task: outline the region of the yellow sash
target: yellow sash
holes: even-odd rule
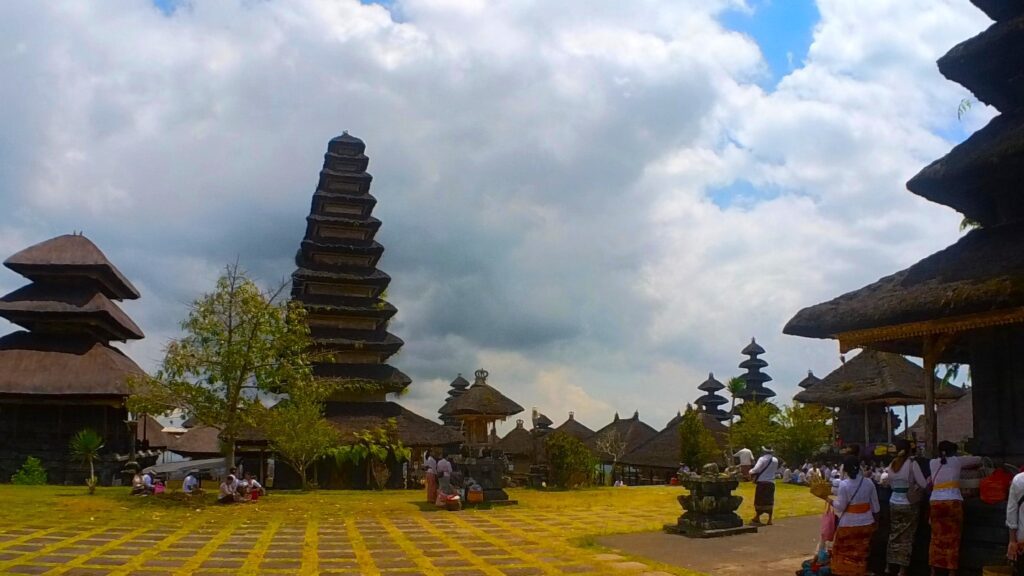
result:
[[[958,489],[959,487],[959,481],[949,481],[951,482],[946,482],[934,485],[933,490]]]

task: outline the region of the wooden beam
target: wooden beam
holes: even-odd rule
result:
[[[923,337],[923,357],[925,384],[925,413],[926,445],[933,456],[937,456],[937,423],[935,403],[935,368],[939,358],[952,341],[953,334],[934,334]]]

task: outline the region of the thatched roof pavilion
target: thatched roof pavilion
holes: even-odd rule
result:
[[[524,421],[520,418],[516,423],[516,427],[510,431],[496,443],[496,448],[500,449],[506,454],[516,456],[533,457],[535,450],[534,435],[524,427]]]
[[[944,76],[969,88],[979,100],[998,109],[1001,114],[945,156],[925,168],[906,184],[912,193],[956,209],[980,225],[950,247],[928,257],[913,266],[829,301],[800,311],[785,327],[786,334],[838,339],[841,351],[863,348],[920,356],[924,366],[926,445],[934,452],[938,439],[933,373],[937,363],[960,362],[971,365],[974,436],[970,452],[1020,464],[1024,459],[1024,435],[1020,434],[1020,415],[1024,400],[1024,371],[1020,360],[1024,342],[1024,90],[1021,80],[1021,53],[1024,48],[1024,3],[1016,1],[971,0],[995,21],[987,30],[953,48],[937,63]],[[1002,562],[1005,548],[1004,519],[975,507],[969,499],[965,504],[963,540],[960,567],[964,572],[977,573],[984,566]]]
[[[613,421],[594,433],[585,443],[598,458],[605,462],[611,462],[613,458],[609,454],[606,449],[610,445],[621,449],[621,455],[629,454],[656,435],[658,431],[641,420],[637,410],[631,418],[622,419],[616,412]]]
[[[575,419],[574,412],[569,412],[567,420],[553,430],[556,432],[563,432],[579,440],[584,441],[594,436],[595,432]]]
[[[847,443],[891,442],[894,423],[888,406],[904,406],[904,422],[906,418],[906,405],[924,404],[926,375],[923,368],[900,355],[872,350],[864,350],[816,383],[812,383],[794,396],[794,400],[804,403],[841,408],[837,417],[837,426],[840,439]],[[939,380],[933,376],[937,400],[945,402],[953,401],[963,395],[963,391],[954,385],[938,386]]]
[[[675,417],[671,419],[661,431],[621,459],[624,464],[640,467],[658,469],[664,472],[675,471],[679,466],[681,450],[680,425],[683,417],[680,412]],[[699,412],[702,424],[711,432],[719,446],[724,448],[727,444],[729,429],[715,417],[705,412]]]
[[[805,403],[836,407],[867,404],[909,405],[924,403],[925,392],[925,374],[923,369],[901,355],[870,350],[864,350],[846,362],[812,386],[795,394],[794,400]],[[951,401],[961,397],[965,393],[958,386],[938,386],[941,381],[933,376],[937,389],[936,398],[942,401]]]
[[[0,298],[0,316],[25,329],[0,337],[0,436],[9,441],[0,450],[0,477],[7,478],[31,455],[41,459],[51,482],[78,482],[88,474],[70,459],[66,450],[71,437],[81,429],[92,428],[104,438],[105,449],[96,468],[101,483],[109,484],[120,468],[120,463],[131,458],[131,436],[126,405],[131,378],[145,375],[140,367],[110,342],[142,339],[144,333],[113,301],[139,298],[139,292],[89,239],[79,234],[59,236],[22,250],[4,261],[4,265],[32,282]]]
[[[343,438],[352,438],[354,434],[365,430],[381,428],[392,418],[396,422],[398,438],[407,446],[421,448],[455,446],[465,441],[461,433],[448,427],[442,426],[433,421],[418,415],[395,402],[371,403],[349,403],[328,403],[325,415],[328,421],[341,432]]]

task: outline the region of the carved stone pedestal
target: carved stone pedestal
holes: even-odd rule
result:
[[[705,538],[716,537],[744,533],[756,532],[757,528],[753,526],[745,526],[736,511],[744,499],[731,493],[739,486],[739,481],[734,479],[725,479],[702,476],[682,481],[682,485],[689,490],[690,494],[678,496],[678,500],[684,511],[675,525],[666,525],[665,530],[670,533],[680,534],[688,537]]]

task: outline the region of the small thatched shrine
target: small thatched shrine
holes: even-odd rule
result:
[[[467,444],[476,446],[493,445],[497,440],[495,424],[523,411],[524,408],[487,383],[489,374],[486,370],[480,369],[475,372],[475,382],[462,394],[449,400],[440,410],[442,416],[449,416],[458,420]]]
[[[498,441],[495,447],[504,453],[512,466],[512,474],[517,475],[526,475],[530,473],[530,467],[535,463],[538,440],[533,433],[525,428],[523,419],[519,419],[516,423],[516,427],[510,431]]]
[[[30,455],[41,459],[51,483],[83,483],[89,468],[71,459],[67,448],[72,435],[89,427],[102,435],[106,447],[95,469],[101,483],[109,485],[129,458],[134,445],[126,405],[131,377],[145,375],[141,368],[110,342],[142,339],[142,330],[113,302],[139,298],[139,292],[90,240],[81,235],[63,235],[35,245],[10,256],[3,265],[30,280],[30,284],[0,298],[0,316],[25,329],[0,338],[0,479],[6,482]]]
[[[940,73],[970,89],[978,99],[1002,113],[945,156],[929,165],[907,183],[908,189],[919,196],[953,208],[978,225],[953,245],[903,270],[827,302],[801,310],[783,330],[790,335],[838,339],[841,351],[867,348],[923,358],[925,387],[925,436],[930,450],[935,448],[938,438],[933,374],[937,363],[962,363],[971,366],[974,435],[968,451],[1018,465],[1024,462],[1024,436],[1021,432],[1020,415],[1024,413],[1024,287],[1024,83],[1020,82],[1024,44],[1024,2],[971,0],[996,22],[985,31],[953,48],[938,61]],[[983,565],[999,563],[1005,555],[1005,507],[967,498],[960,569],[963,574],[979,573]]]
[[[799,402],[837,408],[837,437],[845,444],[862,444],[866,447],[874,444],[893,442],[893,430],[900,426],[900,418],[891,412],[891,407],[923,404],[925,400],[925,374],[922,368],[898,354],[864,350],[816,383],[811,384],[793,398]],[[963,391],[954,385],[942,386],[935,378],[936,400],[949,403],[963,395]]]

